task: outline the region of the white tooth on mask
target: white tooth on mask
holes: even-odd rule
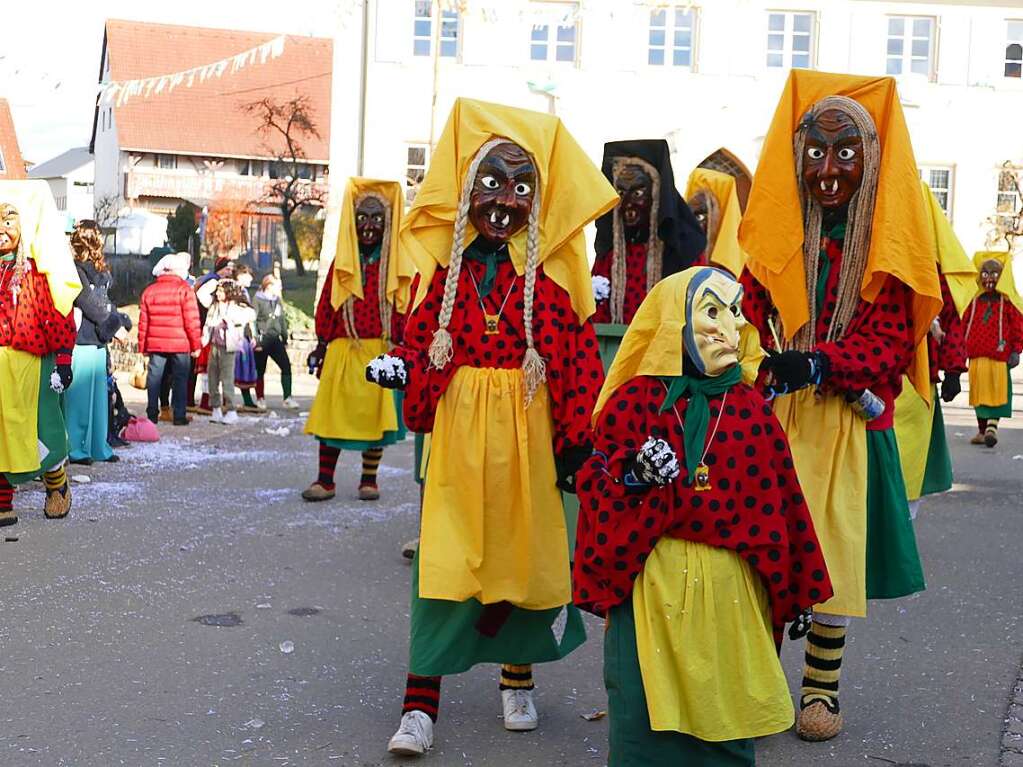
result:
[[[497,220],[497,215],[496,210],[495,210],[491,212],[490,217],[490,223],[495,224],[496,224]]]
[[[821,191],[825,191],[826,193],[827,189],[826,182],[822,180],[821,182],[820,180],[820,187]]]
[[[502,226],[508,226],[508,225],[510,221],[510,216],[506,213],[501,223]]]
[[[833,194],[838,192],[838,183],[837,179],[833,181],[832,190],[831,190]]]

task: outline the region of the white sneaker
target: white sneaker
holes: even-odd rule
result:
[[[262,410],[266,410],[266,403],[265,398],[258,398],[256,401],[256,407]]]
[[[223,411],[219,408],[213,408],[209,420],[210,423],[225,423]]]
[[[427,714],[421,711],[411,711],[403,715],[399,728],[389,742],[388,747],[388,752],[395,755],[412,756],[421,755],[432,747],[433,739],[433,722]]]
[[[222,422],[227,425],[232,425],[237,423],[239,419],[237,412],[233,410],[225,412]]]
[[[533,702],[533,690],[502,690],[504,725],[505,729],[511,731],[530,731],[536,729],[538,725],[538,715]]]
[[[296,410],[300,409],[300,406],[293,398],[289,397],[284,399],[282,404],[285,409],[292,410]]]

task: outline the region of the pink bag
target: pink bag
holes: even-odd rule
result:
[[[156,425],[146,418],[141,418],[132,416],[129,422],[121,431],[119,436],[123,439],[132,442],[157,442],[160,438]]]

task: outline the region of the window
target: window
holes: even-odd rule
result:
[[[924,165],[919,168],[920,176],[930,188],[945,214],[951,219],[951,209],[954,169],[949,166],[932,166]]]
[[[813,67],[815,23],[814,13],[768,12],[767,51],[766,64],[768,68],[801,68],[808,69]]]
[[[999,223],[1012,223],[1014,217],[1021,211],[1021,199],[1020,180],[1017,174],[1019,169],[1003,167],[999,174],[996,212]]]
[[[429,144],[409,144],[407,150],[405,179],[406,193],[406,201],[411,205],[425,176],[429,158]]]
[[[534,3],[540,15],[547,17],[535,20],[532,27],[530,45],[530,57],[531,61],[552,62],[574,64],[576,60],[576,50],[578,34],[578,23],[576,18],[578,7],[575,3]]]
[[[651,10],[650,15],[648,46],[648,64],[656,66],[667,65],[682,67],[691,67],[693,56],[693,38],[696,12],[694,8],[675,7]]]
[[[893,16],[888,18],[887,52],[886,59],[886,74],[893,75],[917,74],[930,78],[933,73],[933,59],[934,19],[929,17]]]
[[[433,28],[432,21],[434,6],[433,0],[415,0],[414,20],[413,51],[413,56],[430,56],[432,51]],[[439,40],[439,56],[453,58],[458,56],[459,15],[457,11],[451,10],[442,10]]]
[[[1023,74],[1023,21],[1010,19],[1007,23],[1007,40],[1004,67],[1004,76],[1020,79]]]
[[[158,154],[156,157],[157,163],[157,168],[162,169],[177,169],[178,165],[178,159],[176,155],[170,155]]]

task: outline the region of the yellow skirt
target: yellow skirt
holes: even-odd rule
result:
[[[14,350],[9,347],[0,347],[0,472],[15,474],[34,470],[39,468],[41,449],[45,454],[45,449],[40,442],[38,432],[38,410],[41,358],[27,352]]]
[[[392,391],[368,382],[365,377],[366,368],[370,361],[387,351],[384,339],[362,339],[357,343],[351,339],[339,338],[329,343],[317,392],[305,426],[305,433],[328,439],[372,442],[381,440],[387,432],[398,431],[398,416]]]
[[[929,404],[914,388],[908,377],[904,376],[902,392],[895,402],[894,425],[908,499],[912,501],[920,498],[927,464],[936,404],[933,400]]]
[[[793,706],[772,635],[769,598],[760,575],[735,552],[681,539],[662,538],[653,550],[635,587],[633,600],[638,656],[651,726],[654,731],[676,731],[714,742],[765,736],[787,730],[795,720]]]
[[[827,395],[819,400],[811,388],[776,398],[775,412],[788,437],[796,470],[828,568],[835,596],[815,609],[819,612],[847,616],[866,616],[867,445],[865,423],[840,396]]]
[[[419,568],[419,594],[420,598],[462,601],[474,598],[485,604],[507,601],[520,608],[539,610],[565,605],[571,601],[569,554],[561,495],[557,488],[548,393],[545,387],[538,391],[528,409],[524,405],[524,384],[522,370],[460,367],[438,405],[431,442],[422,516]]]
[[[969,403],[971,407],[985,406],[990,407],[1000,407],[1005,405],[1009,399],[1008,386],[1008,377],[1006,373],[1007,363],[989,358],[980,357],[969,360]]]

